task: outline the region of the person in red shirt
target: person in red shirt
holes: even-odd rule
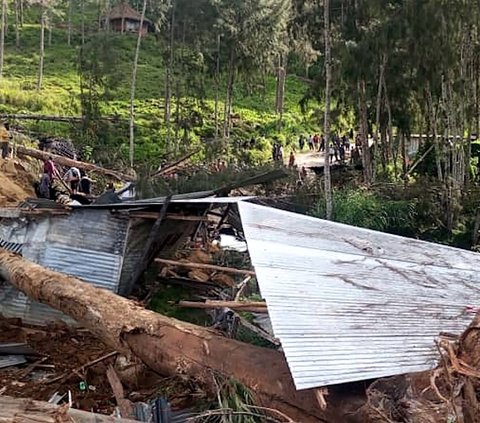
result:
[[[50,156],[44,163],[44,174],[47,174],[49,177],[50,182],[52,182],[54,177],[55,177],[57,172],[55,166],[54,161],[53,163],[53,158]]]

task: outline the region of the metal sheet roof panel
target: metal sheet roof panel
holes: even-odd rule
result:
[[[255,268],[262,296],[266,299],[274,333],[280,340],[297,388],[302,389],[425,370],[436,366],[437,353],[434,341],[442,331],[460,335],[473,318],[467,307],[480,302],[480,286],[474,273],[480,264],[480,254],[335,223],[248,203],[239,203],[239,209],[252,262]]]
[[[44,258],[40,264],[53,270],[77,277],[93,284],[98,287],[107,289],[115,292],[117,291],[122,262],[122,257],[118,255],[89,250],[85,249],[73,248],[55,243],[46,245]]]

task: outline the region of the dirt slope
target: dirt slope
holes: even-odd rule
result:
[[[0,158],[0,207],[14,206],[28,197],[36,196],[35,195],[33,187],[33,183],[36,179],[35,175],[27,170],[27,165],[16,159],[12,160],[4,160]]]

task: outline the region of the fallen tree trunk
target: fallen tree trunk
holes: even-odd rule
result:
[[[0,277],[8,281],[31,298],[41,302],[65,313],[89,329],[104,342],[119,352],[135,355],[151,368],[163,375],[184,375],[197,380],[207,387],[212,386],[212,374],[216,374],[228,378],[233,377],[252,390],[258,402],[280,410],[300,422],[339,421],[320,409],[313,390],[296,391],[283,353],[250,345],[220,336],[214,331],[170,318],[141,308],[132,301],[120,297],[109,291],[97,288],[76,278],[46,269],[0,248]],[[335,410],[331,403],[330,411]]]
[[[55,122],[76,123],[80,123],[84,122],[88,118],[85,116],[67,116],[45,115],[16,114],[0,113],[0,119],[17,120],[26,120],[49,121]],[[102,121],[106,121],[116,123],[122,122],[123,123],[128,123],[127,119],[123,119],[116,117],[99,117],[98,119]]]
[[[99,173],[104,175],[111,176],[119,180],[124,181],[132,182],[136,180],[136,178],[130,175],[97,166],[93,164],[82,162],[46,152],[25,147],[19,144],[16,148],[17,153],[22,156],[27,156],[42,160],[46,160],[50,157],[52,157],[55,163],[64,166],[75,167],[96,173]]]

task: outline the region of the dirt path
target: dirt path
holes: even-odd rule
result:
[[[307,168],[323,166],[324,164],[324,153],[308,151],[304,151],[296,154],[296,163],[299,168],[303,167],[303,166]]]

